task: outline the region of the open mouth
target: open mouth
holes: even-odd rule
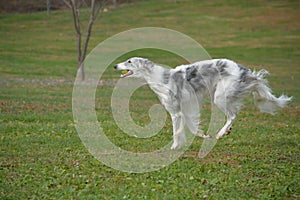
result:
[[[133,72],[129,70],[122,70],[122,73],[120,77],[123,78],[124,78],[133,74]]]

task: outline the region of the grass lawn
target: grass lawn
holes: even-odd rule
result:
[[[72,18],[70,11],[53,11],[50,16],[43,12],[27,14],[0,14],[0,195],[0,199],[151,199],[300,199],[300,193],[300,147],[300,89],[300,36],[299,13],[300,5],[298,1],[230,1],[205,1],[189,0],[167,1],[149,0],[120,7],[102,14],[95,24],[89,48],[93,49],[98,43],[113,35],[131,28],[155,26],[173,29],[189,35],[200,43],[213,58],[227,57],[253,69],[264,68],[272,72],[268,79],[276,95],[284,93],[294,97],[293,102],[274,116],[258,112],[250,99],[246,99],[246,105],[235,123],[231,134],[218,142],[209,155],[200,160],[197,155],[203,140],[197,137],[185,153],[174,163],[158,171],[139,174],[121,172],[108,167],[94,158],[83,145],[75,129],[72,114],[72,92],[76,71],[76,44]],[[97,88],[96,109],[99,121],[110,140],[124,149],[150,151],[157,149],[171,140],[172,128],[169,117],[159,135],[148,139],[134,139],[122,133],[114,122],[110,107],[111,95],[115,84],[107,84]],[[145,124],[149,121],[148,108],[159,101],[147,87],[142,87],[132,97],[131,107],[132,117],[139,124]],[[167,52],[146,49],[126,54],[122,59],[134,55],[147,57],[156,62],[175,66],[185,61],[176,56]],[[109,68],[104,74],[103,81],[117,80],[120,74]],[[209,110],[207,105],[204,110],[203,128],[207,129]],[[87,11],[83,10],[81,14],[83,20],[88,20]]]

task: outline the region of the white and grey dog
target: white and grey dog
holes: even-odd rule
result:
[[[211,137],[204,134],[199,128],[199,121],[201,104],[206,96],[211,96],[213,103],[227,116],[227,121],[223,128],[217,134],[216,139],[220,139],[226,134],[230,133],[232,125],[243,104],[243,100],[246,95],[253,92],[255,102],[260,111],[273,114],[280,108],[282,108],[293,98],[282,95],[278,98],[273,95],[271,90],[268,86],[267,81],[263,76],[269,73],[264,69],[258,72],[252,71],[248,68],[227,59],[217,59],[202,61],[191,64],[178,66],[174,69],[168,69],[158,65],[148,59],[135,57],[118,64],[114,68],[117,70],[122,70],[121,78],[135,77],[144,79],[152,90],[157,94],[159,99],[171,116],[173,127],[173,142],[172,149],[180,148],[185,142],[185,138],[184,127],[187,126],[194,135],[205,138]],[[194,94],[198,98],[192,98]]]

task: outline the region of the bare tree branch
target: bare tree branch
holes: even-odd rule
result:
[[[84,5],[82,4],[88,5],[87,1],[85,0],[63,0],[66,5],[70,8],[71,8],[73,17],[75,32],[76,30],[77,41],[78,63],[78,69],[81,74],[81,79],[84,80],[84,62],[87,52],[88,45],[90,38],[92,30],[92,27],[100,11],[109,0],[90,0],[90,15],[88,25],[83,43],[82,42],[82,33],[79,14],[80,6]]]
[[[85,40],[83,45],[83,49],[82,54],[80,60],[83,61],[84,61],[84,58],[85,60],[88,44],[90,37],[93,24],[95,20],[95,0],[92,0],[91,2],[90,17],[87,30]]]
[[[82,0],[81,3],[81,5],[85,4],[83,5],[88,6],[88,2],[86,0]]]
[[[67,0],[63,0],[64,3],[70,8],[71,8],[71,5],[69,1]]]
[[[100,13],[100,14],[103,13],[99,11],[102,9],[100,8],[106,8],[104,7],[108,5],[106,4],[110,1],[108,0],[103,0],[99,2],[98,5],[98,6],[95,13],[95,19],[97,19],[99,14]]]
[[[81,58],[82,56],[81,39],[81,31],[79,15],[79,9],[76,3],[76,0],[71,0],[71,6],[73,17],[75,30],[77,35],[77,44],[78,58],[78,62],[80,63],[82,62]]]

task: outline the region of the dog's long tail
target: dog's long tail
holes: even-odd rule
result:
[[[253,94],[256,106],[258,107],[261,112],[267,112],[265,113],[275,114],[277,110],[286,106],[292,99],[292,97],[289,97],[285,95],[281,95],[280,97],[273,96],[271,88],[268,85],[268,81],[264,78],[266,74],[270,74],[265,70],[261,70],[257,72],[256,71],[252,72],[252,78],[256,78],[252,82],[254,85],[253,89]]]

